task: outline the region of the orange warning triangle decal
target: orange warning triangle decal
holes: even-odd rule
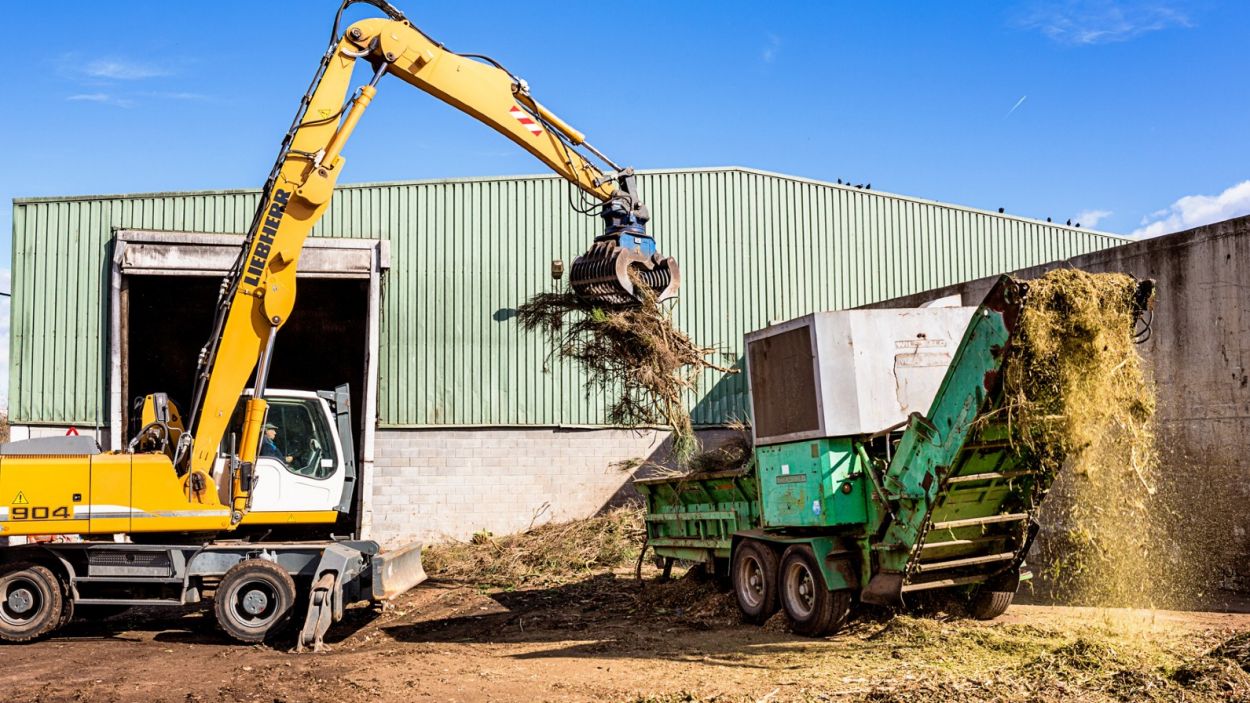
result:
[[[12,504],[17,505],[24,505],[28,504],[28,502],[24,495],[23,491],[19,491],[15,498],[12,502]]]

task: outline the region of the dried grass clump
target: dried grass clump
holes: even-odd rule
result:
[[[669,309],[659,304],[653,291],[639,280],[635,280],[636,289],[643,292],[639,306],[622,309],[609,309],[580,300],[572,291],[538,293],[518,308],[517,318],[525,331],[541,331],[553,345],[552,355],[572,361],[587,370],[586,393],[602,392],[614,398],[607,407],[607,419],[611,424],[629,427],[667,424],[674,432],[674,454],[681,462],[698,450],[686,402],[686,393],[696,390],[698,378],[705,368],[735,374],[738,370],[719,365],[710,360],[720,354],[716,349],[699,345],[675,326]]]
[[[641,507],[632,506],[612,509],[590,518],[562,523],[550,523],[516,534],[499,537],[480,531],[470,542],[457,542],[433,546],[425,550],[422,561],[432,577],[468,582],[479,586],[505,588],[557,585],[578,579],[597,569],[625,566],[633,563],[641,549],[644,533]]]
[[[1072,269],[1058,269],[1030,282],[1006,374],[1006,405],[1015,440],[1035,459],[1041,470],[1054,474],[1064,469],[1073,475],[1065,483],[1067,494],[1045,505],[1043,522],[1066,528],[1061,549],[1051,557],[1047,573],[1060,595],[1097,606],[1176,606],[1185,589],[1177,572],[1170,567],[1167,515],[1155,499],[1158,469],[1154,430],[1155,391],[1144,375],[1134,339],[1136,280],[1123,274],[1094,274]]]
[[[749,462],[753,454],[753,443],[751,433],[748,427],[740,421],[735,420],[728,424],[727,429],[733,433],[728,440],[713,448],[697,452],[680,468],[685,475],[695,475],[740,469]]]
[[[753,442],[750,430],[742,421],[733,420],[725,428],[732,433],[729,438],[711,449],[700,448],[683,460],[679,459],[674,466],[639,460],[632,468],[643,468],[646,478],[692,477],[724,471],[742,470],[753,458]]]

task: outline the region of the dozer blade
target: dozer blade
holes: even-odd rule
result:
[[[373,559],[373,570],[372,589],[373,597],[378,600],[389,600],[406,592],[427,579],[421,558],[422,544],[413,543],[403,548],[378,555]]]
[[[673,257],[661,257],[658,253],[647,256],[635,250],[625,248],[614,242],[596,242],[587,253],[574,260],[571,268],[570,283],[577,296],[593,303],[611,306],[634,306],[643,299],[641,292],[636,290],[630,273],[653,293],[657,303],[676,297],[681,281],[680,268]]]

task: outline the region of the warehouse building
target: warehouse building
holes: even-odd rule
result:
[[[624,430],[604,426],[602,397],[584,392],[579,370],[550,361],[544,340],[518,329],[514,309],[532,294],[552,287],[551,261],[576,257],[598,232],[599,221],[570,209],[571,186],[557,178],[539,176],[342,185],[302,256],[297,309],[278,337],[270,386],[311,390],[351,384],[360,458],[360,523],[366,534],[385,543],[523,529],[534,522],[587,516],[623,491],[637,459],[665,460],[664,431]],[[239,248],[259,195],[255,190],[19,199],[14,201],[10,414],[14,439],[77,431],[94,434],[107,449],[123,447],[134,398],[161,389],[185,405],[197,353],[207,339],[217,286]],[[741,168],[647,171],[639,179],[660,250],[680,261],[684,278],[676,321],[699,342],[718,345],[740,366],[742,333],[812,311],[855,307],[1104,249],[1124,242],[1112,235],[930,201]],[[708,429],[747,415],[745,378],[708,374],[694,403],[694,422]]]

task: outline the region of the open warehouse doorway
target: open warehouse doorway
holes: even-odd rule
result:
[[[211,331],[214,308],[221,281],[243,243],[242,236],[192,233],[122,230],[116,233],[112,260],[110,412],[110,446],[118,450],[132,434],[136,401],[153,392],[166,392],[184,413],[189,409],[197,358]],[[359,534],[368,530],[364,497],[371,495],[374,429],[376,422],[378,320],[381,276],[388,266],[386,241],[310,237],[301,256],[296,308],[277,336],[268,387],[307,391],[330,390],[345,383],[350,386],[357,479],[351,528]]]

